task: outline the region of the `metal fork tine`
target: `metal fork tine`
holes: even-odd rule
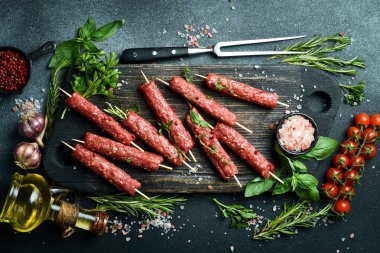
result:
[[[221,47],[236,46],[241,45],[254,44],[263,43],[274,42],[278,41],[291,40],[305,37],[307,35],[301,35],[303,36],[298,36],[284,37],[276,38],[260,39],[248,40],[232,41],[224,42],[220,42],[215,45],[216,48],[218,46]]]
[[[293,36],[289,37],[273,38],[264,39],[244,40],[237,41],[221,42],[217,43],[214,48],[214,52],[217,56],[221,57],[238,56],[251,56],[270,55],[289,54],[287,55],[294,54],[305,54],[305,52],[291,51],[293,52],[281,51],[246,51],[226,52],[222,52],[221,49],[223,47],[235,46],[253,44],[263,43],[274,42],[278,41],[291,40],[305,37],[307,35],[303,35],[301,36]]]

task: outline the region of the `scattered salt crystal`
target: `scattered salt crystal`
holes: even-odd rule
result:
[[[307,72],[307,69],[305,67],[304,71]]]
[[[295,107],[299,110],[301,110],[302,109],[302,105],[300,104]]]
[[[237,8],[235,6],[231,6],[231,9],[234,10]]]
[[[285,114],[290,114],[291,112],[289,110],[285,110]]]
[[[302,92],[305,92],[305,89],[302,89]]]
[[[180,205],[180,209],[183,210],[184,209],[184,205]]]
[[[168,33],[167,32],[167,30],[165,29],[163,29],[162,34]]]
[[[273,207],[273,212],[275,212],[277,210],[277,206],[275,204]]]
[[[355,235],[353,234],[355,233],[351,233],[349,237],[352,239],[353,239]]]
[[[47,90],[44,88],[42,88],[41,91],[44,92]]]
[[[260,72],[263,74],[265,74],[265,71]]]
[[[230,251],[233,252],[234,252],[234,246],[230,246]]]
[[[312,87],[315,89],[318,87],[315,85]]]
[[[130,237],[126,237],[126,240],[127,242],[131,240],[131,238]]]
[[[188,243],[191,243],[191,240],[188,240]]]
[[[345,241],[345,237],[343,237],[341,239],[343,243]]]
[[[243,77],[243,74],[239,74],[239,77]]]
[[[228,16],[226,19],[227,23],[229,20]]]

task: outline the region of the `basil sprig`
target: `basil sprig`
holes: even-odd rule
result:
[[[193,123],[200,126],[204,128],[207,128],[208,126],[207,122],[203,120],[202,121],[198,114],[198,113],[194,112],[196,111],[190,110],[190,118]]]
[[[309,174],[306,166],[302,161],[287,157],[279,148],[276,144],[274,150],[278,153],[283,168],[282,171],[287,173],[287,177],[283,178],[284,184],[279,183],[272,178],[264,179],[258,177],[254,179],[246,186],[245,193],[245,197],[252,197],[271,190],[272,188],[272,195],[278,195],[290,192],[295,192],[301,199],[306,200],[316,201],[320,199],[318,188],[317,190],[318,180],[313,175]],[[309,153],[296,157],[303,159],[312,159],[321,160],[325,159],[333,153],[338,143],[336,140],[326,137],[320,136],[316,145]]]

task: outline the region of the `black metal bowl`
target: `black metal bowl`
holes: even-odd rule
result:
[[[278,145],[280,149],[284,154],[288,156],[293,157],[305,154],[312,150],[315,146],[318,140],[318,128],[314,120],[309,116],[305,114],[301,113],[292,113],[285,115],[278,123],[275,133],[275,140]],[[314,133],[314,140],[311,144],[309,148],[303,151],[293,151],[289,150],[282,146],[279,140],[279,131],[281,128],[284,121],[290,117],[294,116],[297,115],[301,116],[311,122],[311,123],[315,130]]]
[[[36,50],[28,54],[26,53],[22,50],[18,48],[10,46],[6,46],[0,47],[0,52],[7,51],[7,50],[20,53],[27,63],[28,65],[29,71],[28,76],[26,81],[19,89],[12,91],[8,91],[1,89],[0,88],[0,93],[5,93],[7,94],[12,93],[16,93],[20,94],[25,86],[27,85],[30,79],[30,77],[32,73],[32,60],[36,59],[41,56],[51,52],[54,52],[56,48],[56,43],[52,41],[49,41]]]

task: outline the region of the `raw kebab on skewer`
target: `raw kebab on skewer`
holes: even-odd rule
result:
[[[157,87],[154,81],[149,81],[146,77],[142,71],[143,76],[146,78],[146,83],[142,84],[139,88],[140,91],[143,95],[148,105],[152,110],[155,115],[158,119],[161,124],[168,126],[168,132],[169,130],[168,138],[181,150],[185,153],[189,152],[194,160],[194,157],[190,150],[194,147],[194,142],[189,132],[185,128],[181,121],[178,117],[173,109],[167,102]]]
[[[149,199],[147,196],[138,190],[141,188],[141,183],[129,176],[126,172],[115,165],[103,157],[87,149],[80,144],[77,144],[73,147],[66,143],[62,142],[63,143],[73,150],[72,157],[94,172],[102,177],[121,191],[127,193],[132,196],[134,196],[136,192],[146,198]]]
[[[205,76],[194,74],[196,75],[205,79],[206,79],[206,84],[209,89],[216,91],[223,95],[228,95],[236,98],[241,100],[251,102],[270,109],[274,109],[278,104],[288,107],[290,106],[279,101],[279,96],[275,93],[268,92],[251,86],[243,83],[232,80],[220,75],[210,73]]]
[[[155,172],[161,167],[171,170],[172,168],[161,164],[164,160],[162,156],[153,153],[141,151],[137,149],[98,135],[88,132],[87,132],[85,136],[84,141],[73,139],[74,140],[83,143],[86,148],[92,151],[115,159],[122,162],[125,162],[133,166],[139,167],[144,169],[150,172]]]
[[[174,76],[169,83],[166,82],[160,79],[156,79],[164,83],[177,93],[187,99],[191,104],[205,112],[216,119],[217,121],[222,122],[230,126],[237,125],[247,131],[251,133],[253,132],[244,126],[237,122],[237,118],[235,114],[217,102],[212,98],[208,98],[201,90],[194,85],[188,82],[184,79],[178,76]]]
[[[118,107],[108,104],[109,108],[104,110],[114,117],[118,118],[121,122],[121,124],[128,128],[149,146],[155,150],[164,157],[175,166],[180,166],[183,164],[187,166],[191,171],[196,172],[197,171],[184,161],[184,155],[164,136],[159,134],[158,130],[146,120],[140,116],[135,112],[131,110],[124,111]]]
[[[278,181],[283,183],[283,181],[277,177],[274,173],[275,168],[273,164],[268,161],[260,152],[241,135],[237,131],[230,127],[222,123],[217,123],[213,130],[213,134],[218,140],[226,145],[236,154],[242,159],[247,162],[251,169],[255,171],[264,178],[268,178],[272,175]]]
[[[224,180],[230,180],[232,177],[236,180],[240,187],[242,187],[240,183],[237,179],[236,174],[238,174],[238,170],[236,166],[231,159],[227,153],[223,148],[217,139],[213,136],[211,128],[207,124],[199,113],[196,108],[192,107],[186,117],[186,122],[203,149],[206,153],[208,157],[220,175]]]
[[[137,148],[144,151],[132,141],[136,139],[136,136],[127,130],[118,122],[95,105],[90,102],[78,93],[75,92],[71,95],[62,89],[60,90],[70,97],[66,100],[66,104],[81,114],[103,130],[117,141],[126,145],[132,145]]]

